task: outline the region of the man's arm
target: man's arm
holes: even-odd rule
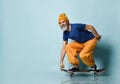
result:
[[[66,52],[66,50],[65,49],[68,42],[66,41],[64,41],[62,46],[60,58],[60,69],[64,68],[65,67],[63,62]]]
[[[86,25],[86,28],[84,29],[89,30],[96,36],[94,37],[98,40],[102,39],[101,38],[101,35],[99,35],[95,28],[91,25]]]

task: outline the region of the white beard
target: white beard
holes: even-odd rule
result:
[[[64,27],[62,27],[63,32],[67,30],[68,26],[67,25]]]

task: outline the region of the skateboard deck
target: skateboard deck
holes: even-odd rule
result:
[[[96,71],[90,70],[84,70],[74,71],[70,71],[67,69],[60,69],[65,72],[70,73],[71,78],[75,73],[90,73],[94,75],[94,77],[97,77],[99,73],[103,73],[105,71],[104,67],[103,69],[97,69]]]

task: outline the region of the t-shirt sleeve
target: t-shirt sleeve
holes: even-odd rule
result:
[[[63,41],[68,41],[68,37],[66,32],[63,32]]]
[[[81,30],[85,30],[86,24],[78,24],[78,29]]]

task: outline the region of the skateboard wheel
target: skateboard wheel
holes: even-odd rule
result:
[[[70,77],[73,77],[74,73],[72,73],[71,72]]]
[[[94,77],[98,77],[98,74],[96,73],[94,73]]]

